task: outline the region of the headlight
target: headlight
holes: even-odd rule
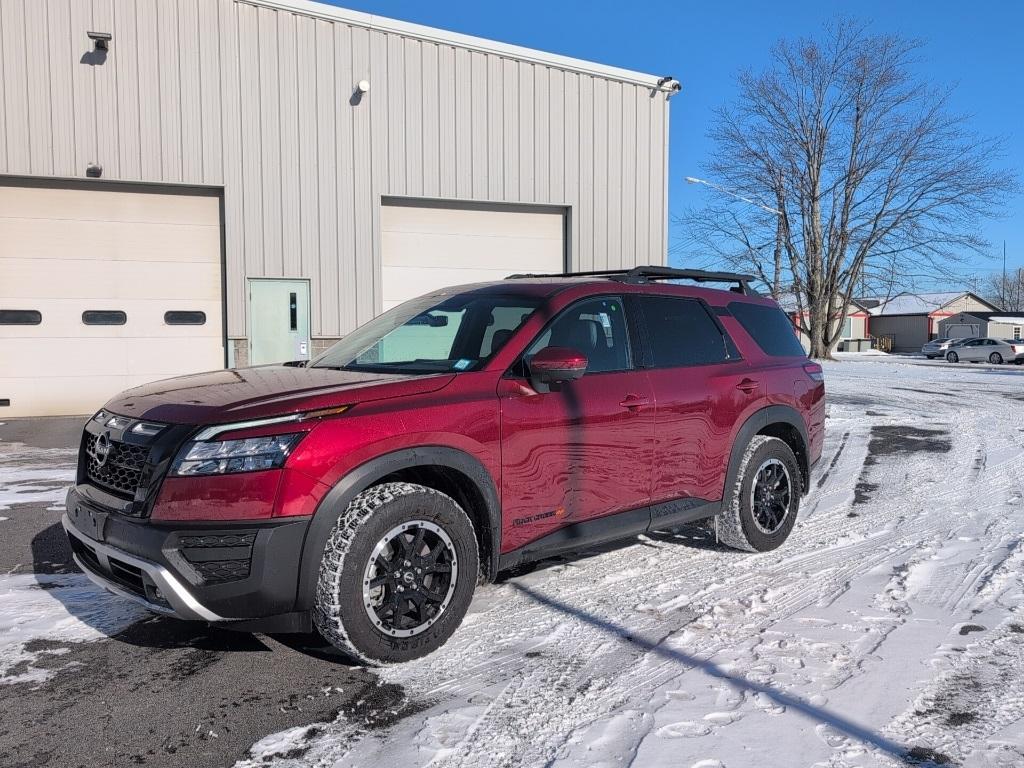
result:
[[[283,465],[291,450],[304,433],[285,434],[225,441],[193,441],[185,444],[179,452],[172,468],[172,474],[180,476],[212,475],[258,471],[277,468]]]

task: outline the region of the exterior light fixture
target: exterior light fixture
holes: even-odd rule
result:
[[[370,88],[370,84],[368,80],[363,79],[358,82],[356,88],[359,93],[364,94],[368,92]]]
[[[100,51],[108,51],[110,43],[112,40],[112,34],[104,32],[93,32],[91,31],[87,33],[88,38],[93,41],[95,50]]]

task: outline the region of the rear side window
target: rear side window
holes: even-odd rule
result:
[[[754,340],[765,354],[775,357],[805,357],[806,354],[796,334],[794,327],[782,310],[776,307],[742,302],[729,303],[729,310],[744,329]]]
[[[646,328],[650,355],[649,365],[658,368],[709,364],[725,362],[739,357],[729,340],[701,302],[691,299],[662,296],[640,296],[637,301]]]

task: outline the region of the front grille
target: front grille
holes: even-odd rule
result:
[[[88,479],[98,485],[127,497],[132,497],[140,484],[143,470],[149,453],[149,448],[115,441],[109,441],[110,450],[102,465],[96,454],[97,435],[86,433],[85,448],[88,461],[86,471]]]

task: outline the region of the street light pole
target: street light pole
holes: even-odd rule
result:
[[[686,176],[685,181],[691,184],[701,184],[714,189],[722,193],[733,197],[752,205],[779,216],[784,216],[783,212],[779,210],[763,204],[732,191],[712,182],[694,177]]]

